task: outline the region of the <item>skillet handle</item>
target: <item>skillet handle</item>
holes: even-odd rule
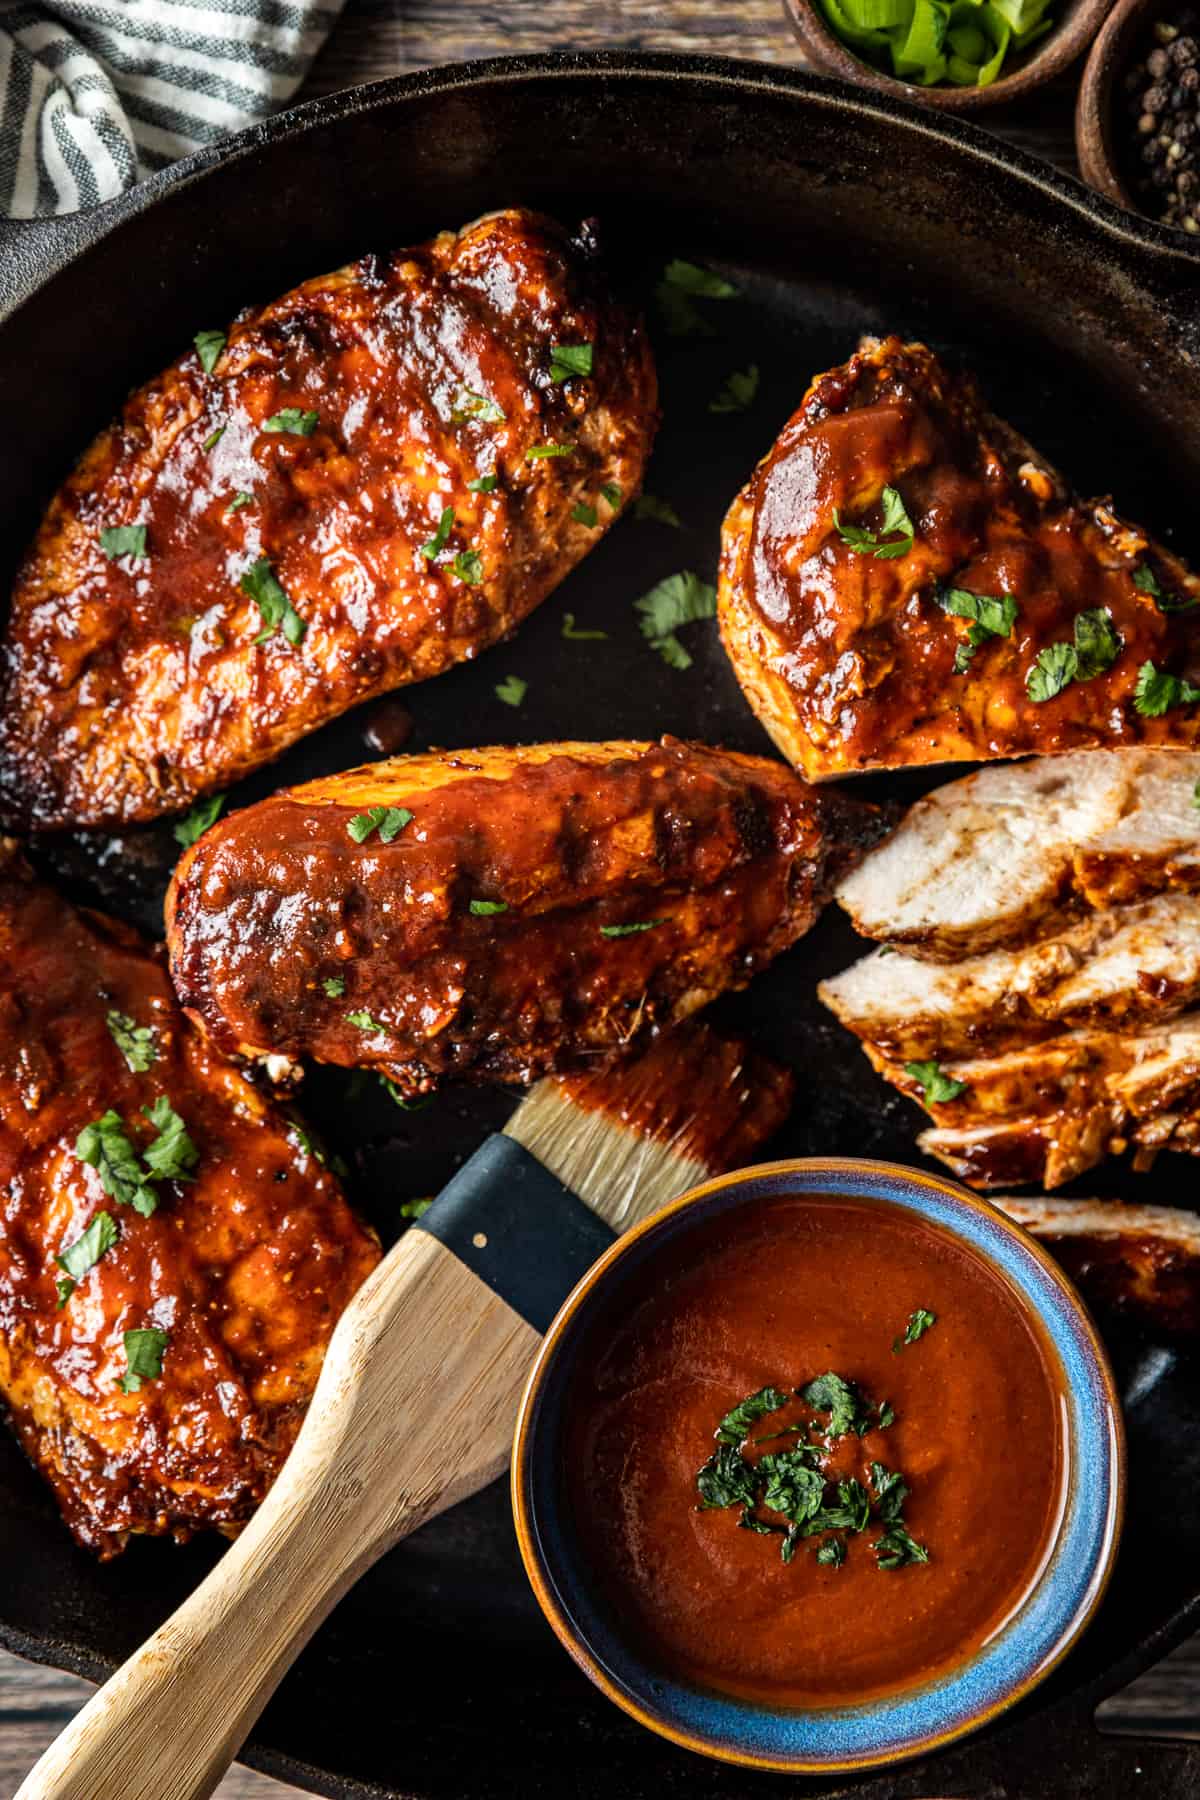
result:
[[[17,1800],[208,1800],[287,1668],[341,1595],[383,1552],[430,1517],[493,1480],[507,1465],[520,1394],[541,1336],[441,1242],[416,1229],[403,1236],[352,1301],[334,1333],[309,1414],[281,1474],[246,1529],[195,1592],[93,1697],[41,1759],[19,1790]]]

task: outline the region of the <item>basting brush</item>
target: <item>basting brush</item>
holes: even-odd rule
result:
[[[699,1022],[682,1025],[615,1072],[542,1081],[519,1106],[503,1132],[488,1139],[362,1286],[337,1325],[304,1426],[278,1479],[250,1523],[196,1591],[103,1686],[28,1775],[15,1800],[201,1800],[212,1793],[284,1673],[341,1595],[387,1550],[431,1517],[486,1485],[506,1468],[520,1395],[543,1333],[575,1283],[619,1233],[703,1179],[750,1160],[790,1110],[793,1078],[777,1064]]]

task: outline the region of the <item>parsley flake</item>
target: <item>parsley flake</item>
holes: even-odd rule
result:
[[[893,1341],[893,1353],[897,1353],[905,1346],[917,1342],[936,1321],[936,1314],[924,1308],[917,1308],[910,1315],[904,1333]]]
[[[510,675],[494,687],[495,696],[506,704],[515,708],[520,707],[528,690],[528,683],[517,675]]]
[[[1026,694],[1036,703],[1042,703],[1057,696],[1073,681],[1088,681],[1107,671],[1115,662],[1124,644],[1106,609],[1097,608],[1083,611],[1075,616],[1073,627],[1074,644],[1057,643],[1044,648],[1039,654],[1026,679]]]
[[[85,1126],[76,1139],[75,1154],[80,1161],[97,1170],[104,1192],[121,1204],[127,1204],[143,1216],[150,1216],[157,1209],[158,1197],[151,1183],[151,1178],[126,1134],[120,1115],[110,1108],[100,1118]]]
[[[508,904],[504,902],[481,899],[472,899],[469,904],[469,912],[475,916],[490,916],[507,912]]]
[[[576,448],[575,444],[550,443],[536,445],[529,448],[526,453],[526,460],[530,462],[541,460],[568,456],[572,454]]]
[[[1167,615],[1188,611],[1200,604],[1200,599],[1193,595],[1183,597],[1162,588],[1154,572],[1148,564],[1141,564],[1132,575],[1134,586],[1152,596],[1159,611]]]
[[[147,527],[143,524],[127,526],[110,526],[102,528],[99,533],[99,545],[106,558],[114,560],[126,555],[136,560],[146,558]]]
[[[227,341],[226,335],[223,331],[209,330],[196,333],[193,342],[203,371],[207,374],[211,374]]]
[[[607,482],[602,484],[599,491],[602,497],[611,509],[616,510],[622,505],[622,490],[616,482]]]
[[[1010,637],[1018,612],[1018,606],[1014,597],[1007,594],[999,596],[976,594],[967,589],[942,587],[935,592],[934,600],[948,614],[973,621],[965,638],[958,643],[952,671],[958,674],[965,673],[978,648],[992,637]]]
[[[221,438],[227,428],[225,424],[221,424],[214,429],[202,444],[202,449],[207,452],[214,448]]]
[[[740,1444],[747,1436],[751,1425],[757,1422],[766,1414],[780,1409],[789,1403],[790,1396],[784,1391],[768,1384],[750,1394],[722,1417],[714,1434],[719,1443]]]
[[[737,297],[738,291],[733,284],[715,273],[683,259],[673,259],[665,268],[663,278],[656,286],[655,294],[669,333],[674,336],[710,336],[714,334],[712,326],[694,303],[696,299],[721,300]]]
[[[716,397],[709,402],[708,411],[714,414],[727,414],[747,410],[753,402],[757,394],[759,385],[759,370],[757,365],[751,365],[743,372],[734,371],[728,377]]]
[[[600,926],[600,934],[606,938],[622,938],[651,930],[667,922],[664,917],[656,919],[604,926]]]
[[[946,1075],[937,1060],[906,1062],[903,1069],[921,1086],[926,1103],[938,1104],[952,1101],[960,1097],[967,1089],[967,1083]]]
[[[254,640],[255,645],[267,642],[280,628],[286,640],[294,647],[302,642],[307,630],[307,623],[295,609],[289,597],[277,578],[268,559],[261,557],[243,572],[239,585],[242,591],[250,597],[259,610],[265,628]]]
[[[570,641],[596,641],[607,640],[608,634],[605,630],[577,628],[574,613],[568,612],[563,614],[561,634],[564,639]]]
[[[432,560],[438,556],[446,546],[455,522],[455,508],[447,507],[442,510],[434,537],[419,547],[419,553],[422,557]]]
[[[434,1203],[436,1196],[427,1196],[404,1202],[399,1209],[401,1217],[412,1220],[418,1220],[431,1208]]]
[[[1140,667],[1135,692],[1134,703],[1136,711],[1143,716],[1156,717],[1181,704],[1193,704],[1200,699],[1200,687],[1195,686],[1185,678],[1157,669],[1152,661],[1148,661]]]
[[[77,1285],[75,1281],[66,1277],[56,1280],[56,1311],[61,1311],[66,1307]]]
[[[831,1371],[810,1381],[800,1392],[800,1398],[815,1411],[830,1413],[829,1426],[822,1428],[829,1437],[834,1438],[858,1432],[860,1420],[865,1416],[861,1400],[855,1386],[836,1373]]]
[[[106,1013],[106,1025],[115,1044],[131,1072],[142,1073],[149,1069],[158,1058],[158,1050],[154,1029],[149,1026],[138,1026],[132,1018],[113,1008]]]
[[[140,1391],[144,1379],[154,1379],[161,1376],[164,1355],[170,1341],[167,1333],[157,1328],[142,1328],[123,1332],[123,1338],[127,1369],[118,1384],[126,1394]]]
[[[833,514],[834,524],[841,538],[855,554],[872,556],[877,559],[892,559],[907,554],[913,548],[914,528],[898,490],[891,486],[884,486],[881,496],[883,511],[882,521],[878,530],[853,524],[843,524],[836,508]]]
[[[330,998],[338,998],[344,996],[346,987],[345,977],[339,976],[332,976],[324,979],[322,984],[325,995]]]
[[[191,1179],[199,1158],[199,1152],[191,1139],[181,1116],[174,1110],[166,1096],[162,1094],[151,1105],[142,1107],[143,1114],[156,1129],[157,1135],[142,1153],[152,1180],[186,1181]]]
[[[242,490],[236,492],[226,509],[226,514],[232,514],[253,503],[254,497],[252,493]]]
[[[742,1505],[750,1506],[754,1503],[757,1480],[757,1471],[744,1460],[735,1446],[722,1444],[697,1473],[697,1486],[701,1496],[700,1511]]]
[[[412,820],[414,816],[409,809],[377,805],[353,817],[347,824],[347,832],[354,842],[361,844],[376,831],[382,844],[390,844]]]
[[[585,502],[581,502],[572,507],[571,516],[572,520],[589,528],[594,528],[598,521],[598,512],[595,506]]]
[[[589,377],[593,371],[593,344],[588,343],[579,345],[555,345],[551,347],[550,375],[553,382],[560,383],[575,378]]]
[[[652,648],[673,668],[683,671],[692,665],[692,657],[675,634],[681,626],[716,616],[716,589],[690,571],[684,571],[666,578],[635,602],[635,611],[639,614],[642,633]]]
[[[292,407],[283,409],[266,420],[262,428],[266,433],[287,434],[306,436],[311,435],[319,421],[319,414],[315,411]]]
[[[451,413],[451,421],[456,424],[474,420],[484,423],[502,423],[506,417],[503,410],[495,401],[484,395],[471,390],[460,390]]]
[[[473,549],[467,549],[457,553],[453,560],[452,571],[457,578],[469,586],[478,586],[483,582],[484,570],[481,555]]]
[[[386,1033],[387,1027],[375,1019],[367,1010],[357,1010],[346,1014],[346,1021],[360,1030],[376,1035]]]
[[[117,1224],[106,1210],[97,1212],[83,1234],[55,1257],[55,1262],[72,1280],[72,1289],[101,1259],[118,1241],[120,1234]]]
[[[194,844],[204,832],[212,826],[221,814],[226,802],[225,794],[215,794],[197,802],[183,819],[176,822],[173,828],[173,837],[185,849]]]
[[[468,483],[468,491],[485,494],[493,492],[497,486],[498,478],[495,473],[482,476]]]
[[[682,529],[682,522],[674,508],[668,502],[648,493],[641,493],[634,502],[634,518],[640,522],[654,522],[676,529]]]

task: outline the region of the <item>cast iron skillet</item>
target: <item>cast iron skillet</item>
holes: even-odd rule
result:
[[[575,219],[596,215],[623,281],[648,299],[666,257],[681,254],[725,267],[742,298],[708,306],[714,338],[659,343],[667,415],[648,486],[674,503],[685,529],[624,521],[506,647],[402,696],[414,720],[410,747],[674,732],[745,748],[766,749],[709,627],[692,627],[693,669],[667,669],[640,640],[630,602],[660,577],[688,565],[712,575],[721,511],[818,370],[845,357],[863,329],[915,331],[977,368],[995,402],[1088,492],[1116,491],[1126,509],[1196,556],[1200,449],[1200,263],[1173,235],[1127,215],[971,128],[819,79],[740,63],[611,54],[509,61],[435,71],[315,102],[159,177],[93,217],[6,230],[0,291],[0,579],[5,579],[50,490],[129,387],[242,305],[372,247],[391,247],[517,199]],[[1090,1725],[1092,1707],[1200,1620],[1200,1387],[1194,1358],[1129,1330],[1113,1339],[1129,1415],[1133,1491],[1122,1563],[1099,1618],[1077,1653],[1018,1715],[929,1765],[830,1788],[710,1766],[645,1734],[594,1693],[550,1639],[521,1576],[502,1486],[430,1525],[369,1574],[320,1633],[266,1712],[247,1760],[326,1795],[491,1800],[512,1796],[855,1794],[880,1800],[941,1793],[1062,1800],[1134,1786],[1162,1800],[1196,1793],[1200,1754],[1099,1739]],[[215,1545],[138,1544],[108,1569],[73,1550],[40,1483],[0,1433],[0,1641],[30,1656],[99,1677],[135,1645],[212,1563]],[[850,929],[834,914],[725,1012],[800,1069],[802,1098],[779,1153],[855,1152],[912,1160],[916,1111],[876,1080],[854,1043],[814,1002],[814,981],[855,954]],[[404,1200],[432,1191],[512,1103],[498,1093],[448,1094],[420,1115],[400,1115],[378,1086],[315,1070],[306,1105],[352,1164],[355,1195],[390,1240]],[[175,848],[166,825],[112,839],[66,837],[38,847],[42,864],[74,893],[154,928]],[[234,802],[365,759],[366,710],[325,729],[237,792]],[[1195,1163],[1165,1157],[1152,1178],[1109,1170],[1089,1191],[1194,1203]],[[712,415],[707,404],[731,369],[759,366],[760,397],[746,415]],[[604,644],[563,641],[564,609],[610,633]],[[909,797],[944,773],[873,781],[870,792]],[[520,712],[499,703],[494,686],[511,672],[530,683]]]

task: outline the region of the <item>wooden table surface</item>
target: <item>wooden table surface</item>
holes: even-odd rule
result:
[[[804,59],[784,22],[781,0],[563,0],[551,6],[544,0],[350,0],[300,97],[304,98],[440,63],[524,52],[614,47],[720,54],[803,67]],[[0,1651],[0,1796],[6,1796],[91,1691],[83,1681],[54,1671],[38,1669]],[[1101,1709],[1105,1730],[1200,1739],[1200,1637],[1187,1645]],[[1075,173],[1071,126],[1076,70],[1018,109],[982,116],[999,134]],[[297,1791],[245,1769],[235,1769],[217,1790],[221,1800],[281,1800]]]

